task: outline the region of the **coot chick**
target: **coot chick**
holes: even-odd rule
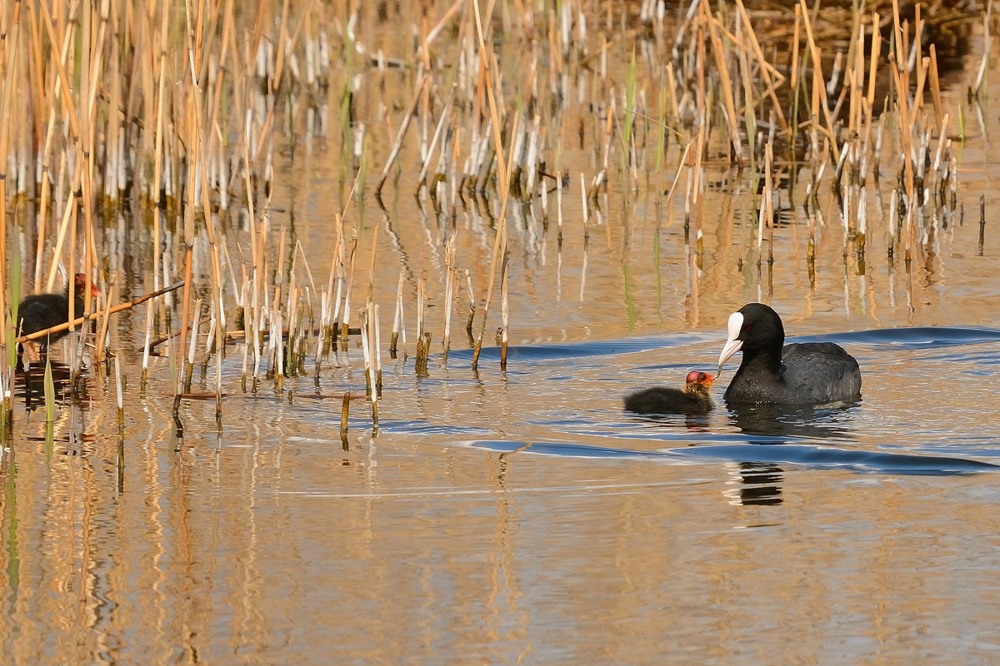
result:
[[[719,358],[719,373],[726,361],[739,351],[743,353],[741,364],[725,393],[725,401],[730,404],[816,405],[858,401],[861,396],[861,374],[857,360],[838,345],[830,342],[790,344],[784,347],[784,331],[780,317],[771,307],[758,303],[750,303],[731,315],[728,321],[728,338]]]
[[[19,336],[31,334],[69,321],[69,284],[63,294],[48,293],[29,295],[22,300],[18,307],[18,321],[17,332]],[[86,276],[79,272],[74,279],[74,317],[78,318],[84,314],[86,283]],[[68,329],[52,334],[38,341],[43,351],[48,344],[66,336]],[[91,292],[94,297],[99,293],[96,286],[91,284]]]
[[[624,398],[624,406],[626,410],[637,413],[648,414],[678,413],[695,414],[703,414],[709,412],[714,406],[710,391],[714,379],[714,375],[692,370],[687,376],[684,390],[667,387],[653,387],[630,394]]]

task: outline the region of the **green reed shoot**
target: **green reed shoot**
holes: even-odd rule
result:
[[[46,357],[43,382],[44,398],[45,403],[44,407],[46,423],[50,424],[54,421],[55,403],[55,389],[51,363],[47,355]]]

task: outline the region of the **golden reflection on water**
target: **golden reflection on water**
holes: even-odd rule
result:
[[[996,495],[991,477],[891,477],[792,467],[779,474],[780,505],[733,501],[739,468],[728,464],[663,464],[640,460],[594,460],[444,448],[433,438],[393,435],[390,427],[376,441],[357,435],[347,455],[316,419],[293,420],[291,410],[274,409],[265,420],[247,413],[227,424],[220,443],[211,432],[192,436],[174,453],[165,430],[151,422],[130,424],[124,493],[114,492],[113,442],[99,437],[87,455],[44,454],[39,444],[14,452],[4,508],[2,567],[7,579],[0,633],[16,663],[113,659],[124,661],[316,661],[315,646],[322,645],[334,661],[435,661],[445,654],[505,663],[579,660],[646,661],[668,652],[680,658],[732,661],[807,660],[835,650],[849,637],[852,653],[906,654],[909,639],[930,630],[945,636],[931,647],[944,651],[973,608],[986,613],[993,594],[976,579],[995,553],[986,536],[998,525],[985,498]],[[955,519],[942,521],[942,506]]]

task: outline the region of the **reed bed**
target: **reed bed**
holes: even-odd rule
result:
[[[608,224],[608,188],[633,194],[654,192],[670,215],[681,209],[694,263],[702,267],[707,170],[750,176],[757,232],[746,257],[766,281],[774,260],[775,220],[788,214],[807,228],[811,276],[817,233],[838,215],[844,252],[861,272],[870,260],[871,233],[884,234],[888,264],[902,257],[906,269],[959,211],[955,116],[942,100],[937,46],[927,36],[962,17],[936,6],[931,18],[919,6],[893,2],[839,3],[819,14],[820,3],[719,3],[691,0],[669,11],[659,2],[614,3],[604,0],[506,5],[462,0],[377,9],[373,3],[261,3],[249,13],[238,3],[54,2],[3,5],[1,126],[0,232],[7,241],[0,251],[0,342],[10,351],[17,335],[10,305],[29,291],[54,290],[78,271],[87,275],[86,313],[71,313],[71,328],[96,319],[96,338],[85,355],[98,375],[112,367],[122,383],[114,313],[153,293],[142,314],[141,391],[150,391],[149,359],[157,349],[171,356],[175,413],[201,359],[202,376],[213,374],[218,419],[238,374],[240,391],[286,393],[286,379],[350,365],[349,351],[362,349],[373,424],[377,427],[382,384],[379,292],[381,276],[398,273],[389,351],[408,359],[405,311],[414,312],[414,374],[432,373],[433,329],[442,331],[440,365],[450,364],[452,312],[466,307],[472,370],[478,368],[486,330],[497,326],[501,368],[508,364],[513,289],[508,244],[517,220],[536,219],[545,231],[554,217],[559,251],[567,234],[589,235]],[[276,169],[279,149],[308,153],[315,136],[341,145],[340,191],[328,194],[328,234],[307,251],[285,223],[275,230],[273,191],[290,186]],[[394,199],[410,186],[435,260],[420,266],[401,265],[391,252]],[[143,229],[142,277],[120,290],[121,267],[108,249],[121,219]],[[10,425],[14,362],[9,352],[0,363],[5,424]],[[481,234],[478,250],[464,254],[455,248],[461,221]],[[7,254],[15,245],[26,249],[24,290]],[[588,156],[589,172],[571,173],[564,164],[570,150]],[[568,221],[562,208],[577,187],[584,215]],[[330,256],[326,283],[315,284],[309,261]],[[226,375],[223,360],[229,346],[240,346],[240,369]],[[388,19],[411,28],[405,47],[385,28]],[[344,390],[342,428],[347,430],[350,391]],[[90,282],[102,286],[99,303],[89,299]],[[495,289],[500,288],[500,319],[492,312]],[[369,215],[373,201],[382,208],[380,222]]]

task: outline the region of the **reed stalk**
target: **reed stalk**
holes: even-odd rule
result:
[[[350,406],[351,394],[348,390],[344,395],[342,399],[340,427],[340,433],[343,449],[345,451],[349,450],[348,435],[349,414]]]
[[[430,334],[424,332],[425,304],[425,283],[422,277],[417,283],[416,328],[416,347],[415,370],[417,376],[426,376],[428,373],[428,366],[429,344]]]
[[[116,396],[117,419],[119,434],[119,439],[123,438],[125,425],[125,415],[123,395],[124,394],[123,383],[120,364],[120,358],[116,355],[114,358],[114,372]]]
[[[983,256],[984,252],[985,237],[986,217],[985,195],[980,194],[979,209],[980,214],[979,225],[978,256]]]
[[[343,349],[346,349],[349,331],[351,312],[351,297],[354,279],[356,253],[358,245],[358,240],[354,237],[351,246],[349,266],[346,278],[343,311],[340,327],[340,342]]]
[[[380,308],[377,303],[374,307],[374,344],[375,376],[375,394],[376,398],[381,398],[383,384],[381,354],[380,319]],[[377,428],[377,412],[375,415],[376,426]]]
[[[494,244],[490,267],[490,274],[482,323],[474,348],[472,364],[473,371],[477,370],[490,306],[492,300],[498,262],[507,254],[507,227],[506,216],[510,190],[510,171],[514,153],[510,151],[506,165],[503,159],[504,153],[500,130],[500,122],[492,74],[496,67],[491,53],[486,51],[483,24],[478,3],[473,3],[476,24],[480,61],[485,82],[485,91],[489,105],[493,134],[494,147],[499,158],[497,162],[498,175],[497,179],[500,196],[500,211],[498,217],[498,229]],[[518,125],[518,114],[516,111],[510,126],[515,129]]]
[[[465,272],[467,293],[469,305],[469,312],[466,325],[466,330],[470,345],[474,344],[473,329],[474,318],[476,313],[476,300],[471,278],[470,272],[467,268]]]
[[[445,289],[444,304],[445,308],[444,319],[444,329],[442,339],[442,346],[443,350],[442,363],[446,366],[450,344],[450,333],[455,294],[455,284],[457,280],[457,269],[455,265],[456,243],[456,235],[453,233],[446,246],[445,259]]]
[[[395,359],[397,354],[398,346],[401,337],[404,350],[404,359],[405,357],[405,323],[403,320],[403,291],[405,275],[402,269],[399,275],[397,287],[395,312],[389,350],[391,358]]]
[[[117,488],[119,492],[123,492],[124,488],[125,456],[125,416],[123,396],[124,390],[119,358],[116,354],[114,359],[117,414],[117,424],[118,428],[116,468]]]

